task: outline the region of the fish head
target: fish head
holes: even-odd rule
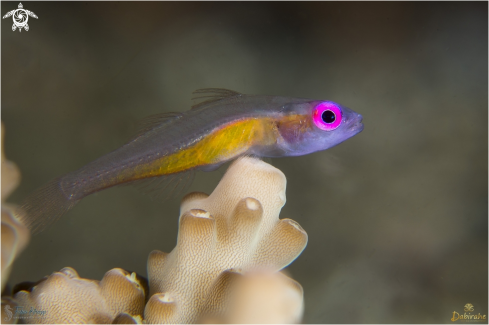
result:
[[[350,109],[337,103],[330,101],[309,101],[305,102],[292,104],[284,109],[282,117],[277,121],[277,128],[280,134],[280,138],[277,144],[285,156],[298,156],[324,150],[335,146],[361,132],[364,127],[361,115]]]

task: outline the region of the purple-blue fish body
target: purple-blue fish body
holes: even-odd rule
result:
[[[22,205],[24,222],[34,231],[40,230],[57,219],[86,196],[101,190],[118,185],[151,180],[164,185],[171,190],[189,184],[196,170],[211,171],[228,161],[244,155],[252,155],[260,157],[274,157],[299,156],[330,148],[363,131],[362,115],[331,101],[259,95],[247,95],[229,90],[212,88],[194,91],[195,99],[205,100],[184,113],[167,113],[147,118],[137,136],[123,146],[75,171],[55,179],[29,196]]]

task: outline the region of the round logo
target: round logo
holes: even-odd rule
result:
[[[13,21],[15,25],[19,28],[23,28],[27,23],[28,19],[28,15],[26,11],[23,9],[17,9],[13,15]]]

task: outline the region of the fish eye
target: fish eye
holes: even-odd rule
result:
[[[322,117],[322,121],[329,124],[334,122],[336,118],[335,114],[331,110],[327,110],[323,112],[321,116]]]
[[[323,102],[318,104],[313,111],[313,120],[316,126],[322,130],[331,131],[339,127],[341,123],[342,119],[342,112],[340,107],[338,104],[331,102]]]

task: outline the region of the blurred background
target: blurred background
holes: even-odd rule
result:
[[[137,120],[160,112],[189,110],[192,90],[218,86],[250,94],[262,94],[334,100],[364,115],[365,131],[332,149],[306,156],[270,160],[287,176],[287,202],[280,217],[295,219],[308,232],[310,242],[302,254],[286,269],[303,286],[305,297],[304,323],[445,323],[468,302],[475,306],[474,313],[487,314],[488,295],[488,6],[487,2],[289,2],[285,3],[227,2],[109,2],[103,3],[23,2],[24,8],[33,11],[39,18],[29,18],[30,31],[11,31],[12,19],[1,20],[2,120],[6,128],[5,155],[19,166],[22,173],[21,185],[7,201],[19,204],[31,191],[57,176],[74,170],[125,143],[134,131]],[[155,248],[170,253],[176,242],[180,197],[160,203],[132,188],[124,187],[102,191],[85,199],[51,228],[32,238],[29,246],[15,263],[9,282],[34,281],[70,265],[83,277],[100,280],[107,270],[118,266],[145,275],[147,255]],[[226,170],[222,168],[214,173],[199,173],[190,191],[211,192]],[[17,8],[18,2],[1,2],[1,14]]]

